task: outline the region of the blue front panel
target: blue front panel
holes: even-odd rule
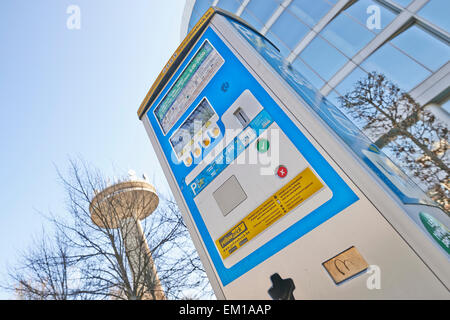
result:
[[[275,102],[265,90],[210,27],[204,33],[178,70],[147,112],[147,116],[155,132],[166,158],[204,243],[222,283],[225,286],[335,215],[339,213],[358,200],[357,196]],[[226,268],[211,236],[193,199],[201,190],[193,193],[192,188],[185,184],[185,178],[198,164],[194,162],[190,166],[186,166],[175,152],[170,139],[180,126],[185,124],[196,107],[206,98],[218,116],[217,124],[223,134],[224,126],[220,119],[223,114],[247,88],[261,104],[264,109],[254,122],[249,124],[259,128],[264,128],[273,121],[277,124],[325,183],[331,190],[333,194],[332,198],[231,267]],[[206,39],[225,60],[209,82],[196,97],[184,113],[167,132],[163,131],[154,111],[185,69]],[[213,179],[219,175],[223,169],[220,165],[211,164],[197,177],[198,181],[204,176],[208,179]],[[207,146],[203,148],[203,157],[209,153],[221,139],[221,134]],[[237,146],[237,150],[241,150],[243,146]],[[237,157],[236,152],[231,157]]]

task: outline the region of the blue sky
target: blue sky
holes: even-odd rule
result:
[[[1,0],[0,5],[0,100],[2,115],[0,119],[0,177],[2,182],[0,186],[0,281],[7,265],[13,265],[19,252],[32,244],[34,236],[38,235],[45,220],[39,212],[63,213],[65,209],[63,188],[58,180],[55,168],[67,169],[69,157],[81,157],[110,175],[125,173],[131,168],[139,173],[146,172],[153,179],[160,192],[170,192],[143,126],[137,117],[136,112],[145,95],[160,71],[180,42],[180,27],[184,0],[135,0],[131,1],[123,0]],[[65,24],[70,15],[65,12],[69,5],[78,5],[81,13],[81,29],[69,30]],[[9,298],[9,293],[0,292],[0,298]]]

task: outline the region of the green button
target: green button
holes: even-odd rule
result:
[[[432,216],[424,212],[420,212],[419,215],[421,221],[426,229],[430,234],[435,241],[450,255],[450,231],[438,220]]]
[[[256,145],[258,152],[263,153],[267,152],[270,146],[270,144],[268,140],[266,139],[259,139]]]

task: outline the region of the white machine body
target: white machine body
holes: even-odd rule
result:
[[[164,77],[147,97],[139,112],[206,270],[217,297],[223,299],[448,299],[450,280],[449,247],[449,216],[429,200],[423,192],[373,144],[334,106],[324,98],[297,72],[284,62],[270,42],[235,17],[210,9],[199,22],[182,45],[183,57],[177,52],[163,71]]]

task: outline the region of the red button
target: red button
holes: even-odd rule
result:
[[[277,170],[277,175],[281,178],[282,178],[286,177],[288,172],[286,167],[284,165],[280,165]]]

